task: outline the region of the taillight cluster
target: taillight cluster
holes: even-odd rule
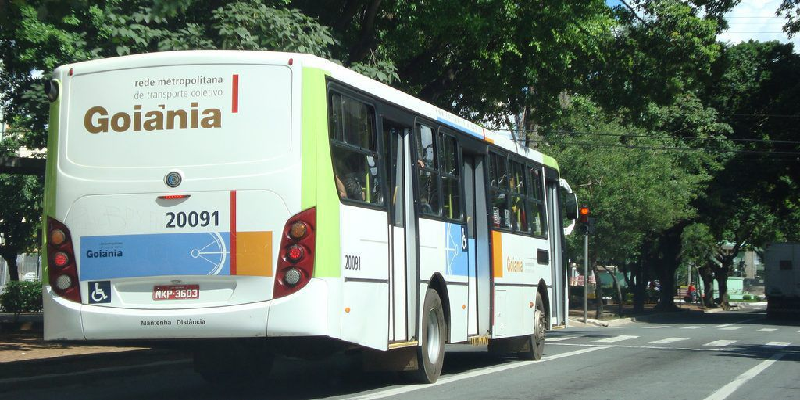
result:
[[[314,264],[316,208],[310,208],[290,218],[285,225],[282,234],[273,289],[273,298],[280,298],[296,292],[307,284],[312,276]]]
[[[73,244],[69,230],[64,224],[52,218],[48,217],[47,222],[47,244],[48,272],[49,282],[56,294],[62,297],[75,302],[80,302],[80,293],[76,262],[73,248]]]

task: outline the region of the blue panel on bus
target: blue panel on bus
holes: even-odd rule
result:
[[[445,245],[446,253],[446,273],[450,275],[468,276],[468,269],[469,263],[468,258],[468,247],[466,235],[466,227],[462,225],[447,223],[445,224],[446,234],[446,241]]]
[[[458,125],[452,122],[446,120],[438,116],[437,121],[443,124],[455,129],[473,136],[482,140],[484,139],[484,135],[475,131],[466,128],[466,127]]]
[[[168,275],[230,275],[229,232],[181,233],[105,236],[85,236],[80,238],[80,280],[89,280]]]

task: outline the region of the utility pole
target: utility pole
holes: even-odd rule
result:
[[[587,324],[588,318],[588,247],[589,225],[589,209],[586,205],[579,208],[579,217],[582,224],[581,229],[584,235],[584,255],[583,259],[584,263],[584,273],[583,308],[583,322]]]

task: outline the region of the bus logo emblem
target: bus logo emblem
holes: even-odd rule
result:
[[[172,188],[176,188],[177,187],[181,184],[182,180],[181,174],[177,172],[174,171],[169,173],[165,176],[164,181],[166,185]]]

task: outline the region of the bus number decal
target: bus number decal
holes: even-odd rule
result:
[[[352,255],[345,255],[345,269],[348,270],[356,270],[356,271],[361,269],[361,260],[360,256]]]
[[[166,215],[167,219],[166,228],[174,228],[195,227],[199,226],[204,227],[211,225],[215,226],[219,226],[219,211],[202,211],[200,212],[192,211],[188,213],[184,212],[167,212]]]

